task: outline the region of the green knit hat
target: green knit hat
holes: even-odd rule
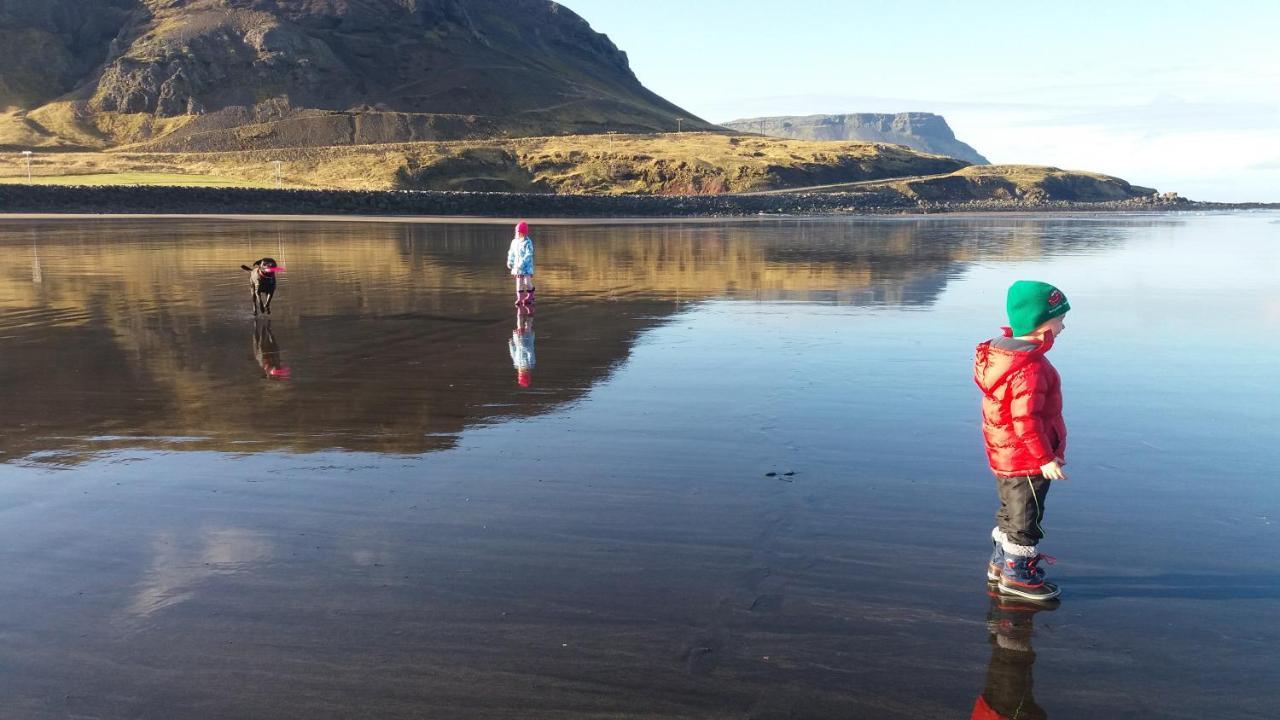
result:
[[[1007,314],[1014,336],[1028,335],[1044,323],[1052,319],[1066,314],[1071,309],[1065,294],[1055,287],[1045,282],[1019,280],[1009,288],[1007,295]]]

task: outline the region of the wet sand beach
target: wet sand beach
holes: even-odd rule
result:
[[[533,225],[538,261],[533,382],[521,388],[508,351],[517,317],[503,263],[510,228],[482,223],[324,223],[255,219],[0,219],[0,413],[0,718],[967,718],[980,697],[1052,718],[1271,718],[1280,704],[1280,575],[1276,571],[1280,418],[1276,374],[1280,213],[1261,213],[836,219]],[[1019,276],[1048,278],[1068,291],[1074,311],[1053,358],[1066,382],[1070,477],[1048,496],[1045,546],[1064,592],[1060,609],[1033,614],[991,600],[982,580],[996,493],[982,454],[972,346],[999,331],[1004,287]],[[269,319],[253,320],[242,264],[269,255],[287,267]]]

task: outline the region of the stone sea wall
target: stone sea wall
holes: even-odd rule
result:
[[[863,193],[806,193],[759,195],[661,196],[618,196],[396,191],[279,190],[132,186],[101,187],[0,185],[0,213],[363,215],[602,218],[607,217],[727,217],[766,214],[808,215],[821,214],[873,214],[1016,211],[1127,211],[1212,208],[1226,206],[1173,199],[1144,198],[1112,202],[1049,202],[985,201],[955,203],[914,201],[895,194]]]

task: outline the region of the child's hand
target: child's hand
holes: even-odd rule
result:
[[[1056,459],[1040,467],[1041,473],[1047,480],[1064,480],[1068,479],[1067,474],[1062,470],[1062,466]]]

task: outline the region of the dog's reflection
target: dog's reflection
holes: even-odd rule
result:
[[[253,346],[255,359],[267,378],[277,380],[288,380],[291,375],[291,369],[283,362],[279,345],[272,330],[270,320],[262,319],[255,319],[253,341]]]

